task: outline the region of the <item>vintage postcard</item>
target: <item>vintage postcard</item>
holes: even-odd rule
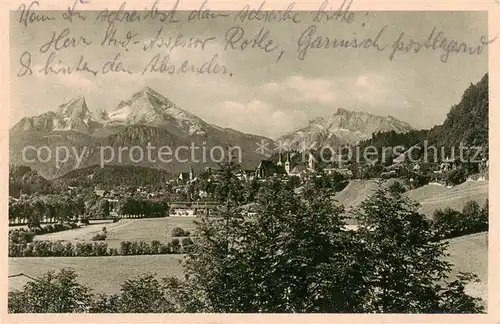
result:
[[[56,2],[20,1],[3,6],[2,154],[4,223],[5,238],[3,283],[4,309],[2,322],[146,322],[151,321],[232,322],[271,321],[447,322],[494,323],[498,319],[498,211],[495,164],[498,157],[499,2],[380,3],[354,1],[213,3],[209,2],[68,0]]]

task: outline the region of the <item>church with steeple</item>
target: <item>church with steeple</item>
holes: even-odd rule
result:
[[[275,175],[297,176],[301,178],[305,178],[316,172],[317,165],[316,164],[316,160],[311,152],[308,153],[307,161],[300,162],[295,165],[292,165],[292,156],[289,152],[282,154],[280,153],[278,156],[278,160],[275,164],[272,160],[262,160],[258,167],[256,169],[255,175],[257,179],[260,179]]]

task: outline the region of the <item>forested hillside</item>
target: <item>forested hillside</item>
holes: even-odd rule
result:
[[[488,141],[488,114],[489,110],[488,83],[488,74],[485,74],[481,80],[476,84],[471,84],[465,91],[460,102],[452,107],[443,124],[432,129],[429,134],[429,139],[431,143],[446,147],[457,146],[463,141],[466,146],[474,145],[487,147]]]
[[[97,185],[103,189],[112,189],[117,186],[144,186],[164,183],[173,177],[172,173],[163,170],[136,166],[106,166],[102,168],[97,165],[90,167],[71,171],[61,177],[53,181],[59,185],[74,186],[95,186]]]
[[[22,193],[26,194],[39,193],[51,193],[53,189],[51,182],[41,176],[35,171],[30,168],[31,167],[16,165],[9,165],[9,195],[11,196],[18,197]]]
[[[488,86],[488,74],[485,74],[481,80],[476,84],[471,84],[465,91],[460,102],[452,107],[443,123],[434,127],[429,130],[415,130],[404,133],[390,132],[382,132],[374,133],[370,139],[360,142],[360,147],[374,146],[378,148],[402,145],[407,148],[417,144],[423,144],[424,140],[428,141],[427,146],[434,145],[438,147],[446,147],[448,152],[451,147],[459,147],[460,143],[467,147],[474,146],[482,146],[487,153],[488,145],[488,113],[489,109]]]

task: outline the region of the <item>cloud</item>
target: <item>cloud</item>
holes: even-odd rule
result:
[[[388,106],[399,106],[408,102],[405,97],[396,91],[394,83],[398,80],[392,80],[376,73],[365,73],[363,74],[338,78],[308,78],[295,75],[282,80],[281,82],[275,81],[264,84],[261,87],[264,93],[278,99],[283,102],[289,102],[293,104],[312,104],[314,108],[325,111],[330,111],[332,107],[357,108],[385,108]]]
[[[262,88],[268,94],[280,95],[282,99],[296,102],[311,103],[330,104],[334,103],[337,97],[335,89],[335,84],[329,80],[320,78],[307,78],[300,76],[292,76],[287,78],[280,83],[274,81],[263,85]]]
[[[57,84],[73,90],[74,89],[87,89],[92,86],[93,83],[89,76],[84,72],[74,72],[70,74],[61,73],[57,75],[53,74],[46,75],[44,72],[37,72],[39,71],[43,71],[44,67],[43,65],[34,65],[33,69],[35,77],[44,83],[51,84]]]
[[[350,82],[347,81],[345,91],[358,102],[358,105],[373,107],[377,109],[386,109],[392,107],[396,107],[400,108],[408,104],[408,102],[404,95],[395,90],[397,85],[393,84],[398,81],[383,76],[378,74],[363,74],[358,76]]]
[[[267,102],[256,99],[246,101],[235,101],[227,100],[219,103],[213,111],[218,115],[213,115],[211,119],[217,124],[221,126],[228,127],[244,132],[257,134],[274,138],[280,136],[283,132],[294,128],[296,122],[295,113],[291,113],[283,110]]]

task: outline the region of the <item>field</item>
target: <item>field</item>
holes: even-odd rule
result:
[[[151,272],[163,276],[183,277],[183,269],[179,261],[183,259],[181,255],[144,255],[142,256],[89,257],[25,258],[9,258],[9,275],[24,273],[32,277],[38,276],[50,270],[56,270],[67,267],[75,269],[79,276],[79,282],[88,286],[98,293],[114,293],[118,292],[122,283],[126,280],[134,277],[144,272]],[[481,283],[473,284],[467,287],[467,293],[487,300],[488,264],[488,254],[487,233],[478,233],[449,240],[450,244],[449,251],[449,261],[456,266],[453,272],[455,276],[459,271],[476,273],[481,278]]]
[[[488,181],[469,181],[451,188],[442,185],[434,184],[429,184],[405,193],[406,196],[420,203],[421,207],[420,212],[431,218],[435,210],[439,208],[443,209],[447,207],[461,211],[467,201],[471,200],[475,200],[482,206],[488,197]],[[374,180],[352,180],[344,190],[338,193],[335,197],[336,200],[347,208],[352,207],[357,207],[377,189],[380,185]],[[383,187],[388,187],[392,181],[387,181],[382,184]]]
[[[56,270],[69,267],[75,269],[79,276],[79,282],[89,286],[97,293],[119,293],[120,286],[124,281],[145,272],[151,272],[163,276],[183,276],[183,269],[179,262],[183,255],[142,255],[140,256],[83,257],[31,258],[9,258],[9,275],[23,273],[34,278],[50,270]],[[96,222],[82,228],[49,234],[36,236],[34,240],[60,240],[76,242],[83,240],[88,241],[105,226],[108,233],[107,242],[110,247],[118,248],[121,241],[148,241],[157,240],[163,243],[170,242],[172,228],[179,227],[194,232],[194,218],[180,217],[167,217],[165,218],[135,219],[123,219],[116,223],[108,221]],[[467,286],[467,293],[487,300],[488,262],[487,232],[450,239],[449,258],[450,262],[455,265],[453,276],[460,271],[476,273],[482,281]],[[424,213],[430,217],[435,209],[448,207],[461,210],[466,201],[475,200],[482,204],[488,196],[488,181],[482,182],[468,182],[452,188],[432,184],[407,192],[407,196],[420,202]],[[356,207],[378,187],[377,181],[355,180],[336,196],[337,200],[348,207]],[[391,183],[386,182],[384,187]]]
[[[102,229],[105,226],[108,234],[106,241],[109,247],[119,248],[121,241],[144,241],[149,243],[153,240],[157,240],[163,243],[168,243],[171,239],[171,232],[173,228],[180,227],[193,233],[195,227],[194,218],[184,217],[167,217],[165,218],[133,219],[123,219],[115,223],[109,222],[103,222],[76,229],[54,233],[36,236],[34,240],[61,240],[74,242],[81,241],[90,241],[92,237]]]
[[[448,261],[455,265],[453,274],[457,275],[458,271],[465,272],[470,272],[477,275],[482,282],[470,284],[466,289],[466,292],[475,297],[480,297],[486,301],[488,297],[488,232],[484,232],[460,237],[449,240],[450,245],[448,251],[450,255]]]
[[[355,179],[350,181],[346,188],[337,194],[335,198],[338,202],[338,203],[343,205],[347,208],[354,207],[358,207],[366,198],[370,197],[373,193],[379,186],[378,181],[374,180],[363,180]],[[381,182],[382,187],[388,187],[392,182],[386,181],[388,182]]]
[[[482,207],[488,197],[488,181],[469,181],[451,188],[431,184],[414,190],[415,191],[420,191],[416,193],[409,192],[408,197],[413,197],[422,205],[420,212],[431,218],[436,209],[441,208],[439,209],[449,208],[461,211],[467,202],[471,200],[477,201]],[[434,187],[440,187],[439,189]]]
[[[78,275],[78,281],[83,284],[92,288],[95,293],[116,293],[120,291],[120,285],[125,281],[146,272],[155,273],[161,277],[166,276],[172,276],[183,277],[183,268],[180,262],[184,256],[180,255],[141,255],[139,256],[88,257],[49,257],[9,258],[9,264],[8,271],[9,275],[23,273],[31,277],[37,277],[48,271],[52,270],[56,271],[63,268],[72,268]]]

